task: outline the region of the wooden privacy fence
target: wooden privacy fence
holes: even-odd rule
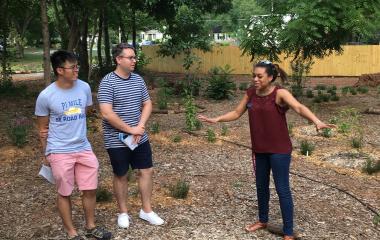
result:
[[[323,59],[315,59],[309,76],[359,76],[363,74],[374,73],[380,72],[380,45],[350,45],[348,46],[343,46],[344,52],[340,55],[334,54]],[[200,73],[207,73],[212,67],[230,65],[233,70],[233,74],[251,74],[252,70],[252,62],[250,62],[250,56],[242,56],[242,51],[236,46],[218,46],[213,48],[211,52],[203,52],[199,50],[192,50],[201,60],[199,68]],[[151,59],[151,63],[147,67],[148,70],[159,72],[176,73],[184,73],[183,62],[183,54],[175,58],[169,57],[158,57],[156,52],[160,46],[143,46],[143,52]],[[282,56],[281,67],[285,69],[288,73],[291,73],[290,62],[291,58],[284,59]],[[196,66],[191,69],[194,70]]]

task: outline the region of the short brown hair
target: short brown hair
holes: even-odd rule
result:
[[[117,45],[113,47],[112,51],[112,55],[114,63],[117,64],[116,57],[120,56],[122,53],[124,49],[132,49],[135,53],[135,48],[131,45],[127,43],[121,43],[117,44]]]

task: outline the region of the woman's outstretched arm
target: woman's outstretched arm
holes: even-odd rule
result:
[[[203,115],[198,115],[198,119],[199,119],[204,122],[212,123],[223,122],[227,122],[236,120],[242,116],[246,110],[246,106],[249,100],[247,93],[246,93],[240,102],[234,110],[222,115],[212,118],[207,117]]]

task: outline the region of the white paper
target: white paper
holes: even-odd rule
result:
[[[133,151],[138,145],[139,144],[134,143],[134,140],[133,135],[128,135],[125,139],[125,134],[123,133],[119,133],[119,139],[125,144]]]
[[[49,182],[53,184],[55,184],[55,179],[54,179],[51,167],[44,165],[43,164],[40,170],[38,175],[43,177],[44,178]]]

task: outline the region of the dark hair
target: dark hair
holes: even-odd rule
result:
[[[284,70],[280,68],[278,64],[274,64],[271,62],[267,60],[263,60],[265,61],[260,61],[254,65],[254,68],[259,67],[265,68],[265,70],[268,75],[269,76],[273,76],[273,78],[271,82],[274,82],[278,76],[279,75],[282,83],[286,83],[288,78],[287,74]]]
[[[57,68],[62,67],[65,63],[66,61],[74,63],[73,62],[78,62],[78,59],[74,53],[63,50],[57,50],[59,51],[55,51],[50,57],[51,64],[55,75],[57,76],[58,75],[57,70]]]
[[[112,51],[112,55],[114,63],[117,64],[116,57],[120,56],[122,53],[124,49],[132,49],[135,53],[135,49],[132,45],[125,43],[121,43],[117,44],[117,45],[113,47]]]

